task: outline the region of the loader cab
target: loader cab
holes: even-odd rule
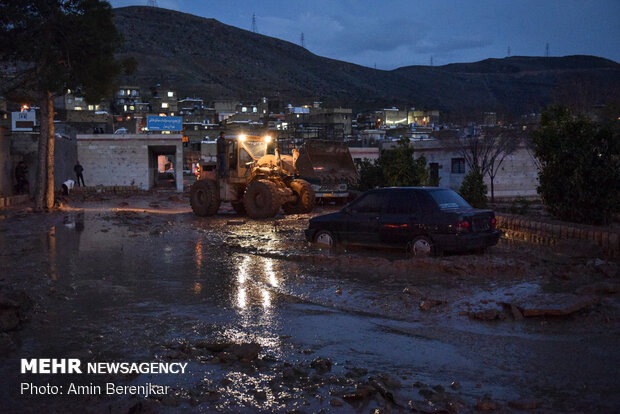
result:
[[[228,169],[230,178],[243,178],[247,176],[249,170],[254,162],[258,160],[262,157],[267,154],[267,148],[271,140],[271,136],[257,136],[241,134],[233,137],[226,137],[229,141],[227,157]]]

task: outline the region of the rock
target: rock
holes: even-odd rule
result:
[[[18,314],[17,309],[13,308],[4,308],[0,310],[0,332],[11,331],[19,326],[19,318]]]
[[[256,359],[262,348],[259,344],[255,343],[243,343],[241,344],[234,344],[227,348],[227,351],[233,353],[237,358],[250,361]]]
[[[454,390],[460,390],[462,387],[460,383],[456,381],[454,381],[450,384],[450,388]]]
[[[342,290],[341,288],[337,288],[337,291],[336,289],[335,294],[340,295],[342,294]]]
[[[226,224],[229,225],[241,225],[246,223],[246,221],[244,220],[228,220]]]
[[[225,363],[229,362],[233,362],[237,360],[237,357],[233,354],[226,352],[221,352],[216,355],[216,356],[220,362]]]
[[[314,369],[315,369],[318,374],[323,374],[327,372],[331,371],[332,362],[331,360],[327,358],[317,357],[311,362],[310,366]]]
[[[401,382],[396,378],[387,373],[385,373],[377,376],[377,380],[378,378],[387,388],[394,389],[400,389],[402,386]]]
[[[227,378],[223,378],[220,380],[220,384],[224,386],[226,386],[232,383],[233,381]]]
[[[343,401],[339,399],[334,398],[330,400],[329,404],[334,407],[341,407],[345,404],[344,403]]]
[[[514,304],[510,304],[510,310],[514,320],[522,320],[524,317],[520,310]]]
[[[254,395],[255,398],[260,401],[263,401],[267,399],[267,395],[265,391],[257,391]]]
[[[496,308],[481,309],[483,310],[469,312],[468,314],[471,318],[480,320],[489,321],[500,319],[501,320],[505,319],[505,317],[501,310]]]
[[[129,203],[127,202],[122,202],[117,205],[120,207],[124,207],[129,205]]]
[[[523,399],[521,400],[511,401],[507,404],[512,408],[513,408],[521,410],[530,410],[535,409],[539,407],[541,403],[539,400],[535,399]]]
[[[434,307],[442,304],[446,302],[445,301],[429,299],[422,301],[419,306],[420,310],[425,311],[427,311]]]
[[[443,393],[445,392],[445,388],[443,386],[439,385],[436,385],[432,387],[433,390],[438,393]]]
[[[364,368],[354,367],[349,369],[345,376],[351,378],[357,378],[363,376],[365,376],[368,372],[368,370]]]
[[[597,302],[597,298],[592,296],[581,296],[573,294],[568,294],[557,293],[553,294],[537,294],[529,296],[515,304],[522,313],[524,317],[549,316],[561,316],[570,314],[589,307]]]
[[[195,343],[195,347],[200,348],[206,349],[212,352],[220,352],[231,346],[233,344],[230,342],[211,342],[202,340]]]
[[[498,404],[490,399],[491,398],[484,398],[481,400],[477,401],[475,405],[475,409],[481,411],[492,411],[497,410],[498,406]]]

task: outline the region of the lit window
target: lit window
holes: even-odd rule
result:
[[[125,94],[125,90],[120,90],[119,94],[121,95],[119,96],[124,96]]]
[[[127,95],[130,95],[131,93],[130,89],[129,91],[128,89],[126,92]]]
[[[171,98],[174,96],[174,92],[170,91],[168,91],[167,96]]]
[[[173,116],[176,114],[173,112],[171,112],[170,115]]]
[[[83,110],[82,109],[82,107],[78,106],[77,106],[73,109],[77,111]]]
[[[242,107],[242,111],[243,113],[247,112],[247,107]]]
[[[88,105],[88,110],[93,111],[95,109],[94,105]]]
[[[83,101],[83,97],[75,97],[75,101],[77,102],[81,102]]]
[[[67,98],[67,103],[70,104],[74,101],[70,98]]]
[[[127,105],[124,105],[124,111],[127,111]]]
[[[253,107],[252,110],[253,113],[257,113],[257,107]]]
[[[166,102],[162,102],[161,107],[164,108],[169,108],[169,104]]]
[[[131,93],[132,96],[136,96],[137,95],[137,91],[136,90],[132,90]]]
[[[134,111],[135,107],[132,105],[130,105],[129,108],[131,111]]]

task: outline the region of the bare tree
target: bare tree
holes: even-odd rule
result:
[[[471,170],[483,176],[486,175],[490,178],[491,198],[491,202],[494,202],[494,181],[506,157],[515,151],[521,140],[521,134],[518,130],[508,127],[488,127],[478,134],[460,136],[458,139],[459,152],[464,158],[467,164]]]

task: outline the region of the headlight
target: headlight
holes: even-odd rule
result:
[[[238,140],[241,142],[244,142],[246,139],[247,138],[246,135],[242,134],[238,136]]]
[[[267,135],[264,138],[264,142],[267,143],[271,142],[272,139],[271,136]]]

